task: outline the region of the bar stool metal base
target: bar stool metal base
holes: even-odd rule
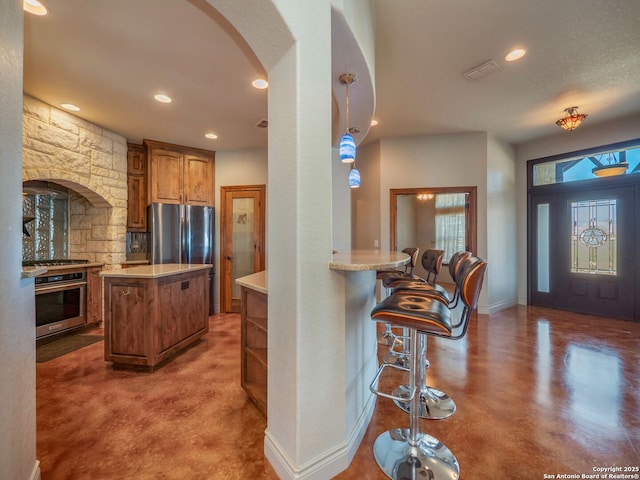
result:
[[[436,420],[444,419],[450,417],[456,410],[456,405],[452,398],[445,393],[432,387],[426,386],[419,391],[418,415],[422,418]],[[400,385],[393,390],[392,395],[399,397],[410,397],[409,385]],[[402,410],[409,413],[410,406],[410,402],[404,402],[394,399],[394,403]]]
[[[416,446],[411,446],[409,442],[409,429],[394,429],[383,433],[374,441],[373,451],[376,462],[383,472],[390,478],[396,480],[424,479],[429,480],[458,480],[460,469],[457,460],[450,450],[437,439],[427,434],[419,434]]]

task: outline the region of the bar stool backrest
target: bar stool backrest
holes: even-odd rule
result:
[[[471,252],[465,251],[459,251],[454,253],[451,257],[449,261],[448,267],[450,275],[455,284],[455,281],[460,264],[461,261],[471,256]]]
[[[486,261],[477,257],[471,256],[461,261],[459,270],[457,274],[457,284],[461,300],[469,310],[474,310],[477,306],[479,296],[482,286],[487,265]]]
[[[414,267],[417,263],[418,256],[419,252],[419,248],[415,247],[407,247],[402,250],[402,252],[407,254],[410,258],[409,263],[405,265],[405,272],[412,275]]]
[[[427,273],[426,279],[427,283],[431,283],[435,284],[437,276],[441,269],[443,261],[444,251],[437,249],[427,249],[424,253],[421,258],[421,262],[423,267]],[[433,275],[433,280],[434,281],[430,282],[431,275]]]

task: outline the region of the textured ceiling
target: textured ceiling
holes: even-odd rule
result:
[[[555,123],[565,108],[576,105],[590,117],[584,123],[594,124],[629,115],[640,115],[640,2],[636,0],[538,0],[534,1],[516,0],[373,0],[376,41],[375,77],[377,126],[370,129],[364,143],[391,136],[487,131],[508,142],[515,144],[559,132]],[[57,0],[49,5],[50,14],[39,18],[25,13],[25,92],[54,106],[67,101],[81,106],[79,116],[138,142],[146,138],[216,150],[240,149],[266,146],[267,132],[254,126],[267,116],[267,92],[254,89],[249,82],[265,75],[263,68],[238,34],[204,2],[196,0]],[[466,70],[493,59],[501,68],[473,82],[462,75]],[[527,49],[527,55],[520,61],[508,63],[503,58],[516,45]],[[164,91],[175,99],[169,106],[156,103],[151,96],[157,91]],[[210,130],[220,137],[213,142],[203,137]]]

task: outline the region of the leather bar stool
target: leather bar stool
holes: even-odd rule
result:
[[[482,259],[475,257],[469,257],[462,262],[459,273],[458,284],[461,302],[456,309],[451,310],[441,302],[424,296],[412,295],[392,295],[375,306],[371,315],[373,320],[403,326],[410,330],[410,396],[401,400],[409,401],[409,429],[398,428],[384,432],[374,441],[373,451],[377,464],[388,477],[399,480],[420,478],[439,480],[454,480],[459,478],[460,467],[458,461],[450,450],[437,439],[420,431],[419,398],[417,386],[420,381],[422,357],[426,352],[426,340],[428,335],[455,340],[463,337],[466,333],[481,290],[487,263]],[[399,368],[395,365],[382,363],[370,387],[371,391],[377,395],[394,399],[393,395],[380,391],[378,387],[379,379],[385,368]]]
[[[377,271],[376,278],[382,281],[383,286],[387,292],[387,297],[389,294],[389,287],[385,287],[385,284],[390,284],[392,281],[415,278],[412,271],[417,263],[419,252],[419,248],[415,247],[407,247],[402,250],[402,252],[410,256],[410,261],[405,265],[403,270],[394,269]],[[393,346],[396,339],[396,337],[390,325],[386,325],[385,330],[378,335],[377,340],[379,344]]]
[[[454,291],[451,295],[441,284],[430,284],[413,279],[401,280],[393,283],[390,294],[408,292],[428,296],[440,301],[452,308],[456,307],[459,291],[456,282],[457,272],[459,268],[461,261],[471,256],[471,252],[465,251],[459,251],[452,255],[448,263],[448,267],[449,273],[454,283]]]
[[[458,302],[459,294],[459,289],[456,281],[459,268],[462,261],[470,256],[470,252],[461,251],[453,254],[449,262],[449,272],[455,284],[453,296],[449,297],[449,293],[444,288],[437,284],[433,285],[418,281],[410,280],[396,282],[391,290],[393,295],[419,295],[428,297],[441,302],[451,309],[455,308]],[[416,386],[419,393],[419,417],[426,419],[433,419],[437,420],[447,418],[455,413],[456,407],[454,400],[447,394],[426,384],[426,369],[429,365],[427,360],[424,370],[418,373],[419,382]],[[408,398],[411,386],[404,384],[393,389],[392,395],[399,398]],[[405,412],[409,412],[409,401],[394,400],[395,404]],[[422,368],[422,364],[418,367]]]
[[[390,276],[383,279],[383,286],[392,292],[397,282],[412,281],[429,284],[430,279],[434,284],[443,262],[444,250],[436,249],[428,249],[422,254],[421,261],[422,266],[428,275],[424,278],[417,275],[404,276],[404,278]],[[387,363],[394,363],[397,365],[407,367],[408,363],[408,350],[406,345],[409,340],[406,329],[403,329],[403,335],[394,337],[388,354],[382,360]],[[402,346],[402,351],[398,352],[395,348],[397,344]]]

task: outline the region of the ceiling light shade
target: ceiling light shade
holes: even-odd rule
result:
[[[348,179],[349,187],[353,189],[354,188],[359,188],[360,186],[360,173],[356,166],[354,164],[350,171]]]
[[[628,163],[624,161],[618,161],[615,156],[616,155],[608,152],[608,164],[602,164],[593,168],[592,171],[593,174],[599,177],[607,177],[621,175],[626,173],[628,167]]]
[[[342,84],[346,86],[345,116],[346,124],[346,130],[340,141],[340,158],[343,163],[351,163],[355,161],[356,153],[356,148],[355,141],[350,132],[349,125],[349,86],[355,82],[354,78],[352,74],[347,73],[340,76],[339,79]]]
[[[341,139],[339,148],[341,161],[344,163],[352,163],[355,161],[356,151],[356,147],[355,142],[353,136],[349,133],[345,133]]]
[[[588,115],[584,114],[581,114],[577,112],[578,107],[570,107],[566,109],[565,108],[566,116],[556,121],[556,124],[567,131],[571,131],[578,127]]]

